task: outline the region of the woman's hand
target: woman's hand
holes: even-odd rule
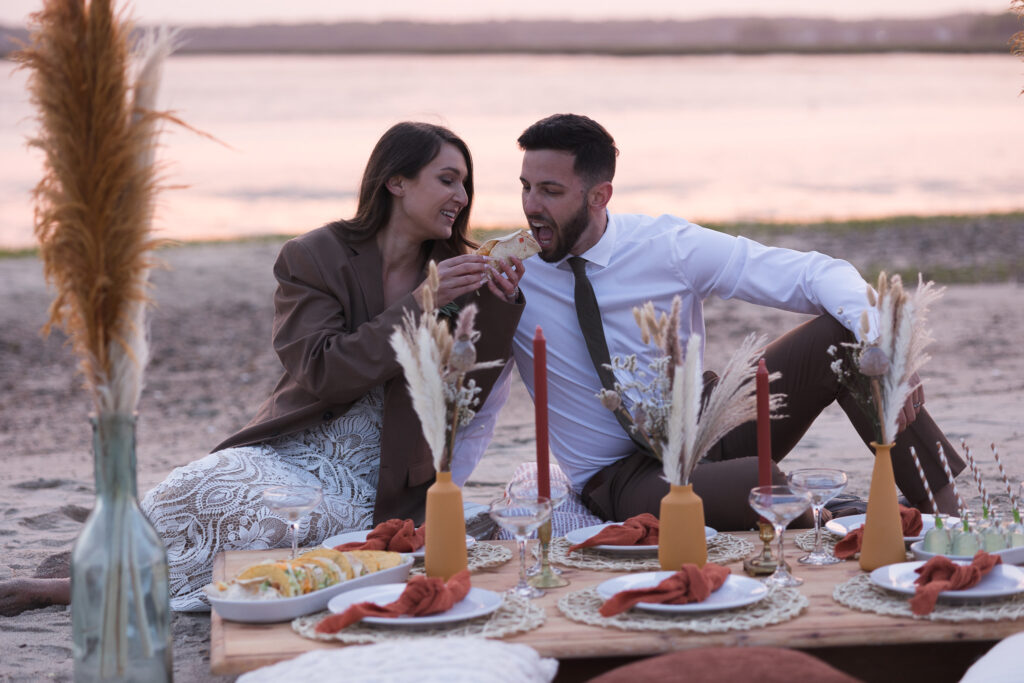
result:
[[[439,287],[437,293],[435,304],[438,309],[459,297],[480,288],[488,278],[487,274],[489,267],[487,257],[475,254],[466,254],[447,259],[438,263]],[[422,306],[422,292],[427,285],[425,281],[413,293]]]
[[[521,260],[515,257],[510,257],[513,264],[509,265],[502,261],[492,261],[490,267],[493,276],[488,279],[487,284],[492,293],[509,303],[515,303],[519,295],[518,283],[525,271],[525,268]]]

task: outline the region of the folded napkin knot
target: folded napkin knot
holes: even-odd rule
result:
[[[412,519],[391,519],[377,525],[367,536],[366,540],[361,542],[352,542],[335,546],[336,550],[342,551],[359,550],[385,550],[395,552],[412,552],[424,546],[425,538],[425,526],[415,527]]]
[[[860,552],[863,540],[864,527],[862,526],[851,531],[835,544],[834,555],[841,559],[850,559]],[[916,509],[899,505],[903,537],[919,535],[923,527],[921,513]]]
[[[613,596],[603,604],[599,611],[602,616],[609,617],[627,611],[638,603],[685,604],[703,601],[724,584],[731,572],[728,568],[709,562],[701,568],[694,564],[687,563],[682,565],[681,569],[666,578],[655,587],[621,591]]]
[[[650,513],[643,513],[626,519],[622,524],[606,527],[590,538],[569,548],[569,552],[573,552],[579,549],[599,545],[658,545],[659,519]]]
[[[372,617],[393,618],[405,615],[412,616],[425,616],[446,611],[465,598],[471,587],[469,570],[462,570],[451,577],[447,582],[438,577],[415,576],[410,579],[399,598],[391,603],[384,605],[368,602],[359,603],[349,606],[344,612],[326,617],[318,623],[315,630],[319,633],[335,633],[368,616]]]
[[[933,611],[940,593],[944,591],[963,590],[974,586],[997,565],[1001,563],[1000,557],[981,550],[976,553],[970,564],[965,565],[959,564],[942,555],[935,555],[915,571],[920,575],[915,581],[915,593],[909,604],[914,615],[927,615]]]

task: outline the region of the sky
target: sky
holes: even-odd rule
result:
[[[494,19],[566,18],[580,20],[640,18],[692,19],[713,16],[806,16],[857,19],[880,17],[922,17],[964,12],[1000,13],[1009,10],[1010,0],[785,0],[601,0],[553,2],[549,0],[395,0],[368,3],[349,0],[139,0],[130,3],[135,19],[141,23],[212,24],[295,23],[313,21],[373,20],[400,19],[455,21]],[[0,23],[24,24],[28,14],[40,8],[41,0],[1,0],[0,5]]]

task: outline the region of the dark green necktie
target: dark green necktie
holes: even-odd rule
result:
[[[587,261],[581,257],[573,256],[567,260],[573,272],[575,280],[574,294],[576,311],[580,328],[593,364],[603,387],[611,391],[615,390],[614,374],[608,366],[611,362],[599,307],[593,287],[586,274],[585,268]],[[633,433],[631,424],[623,410],[619,410],[614,413],[620,424],[640,450],[651,452],[646,444]]]

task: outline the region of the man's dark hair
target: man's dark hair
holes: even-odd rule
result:
[[[586,116],[573,114],[555,114],[539,121],[527,128],[518,139],[519,147],[525,151],[550,149],[571,152],[574,156],[574,170],[589,186],[613,179],[618,151],[612,137],[600,124]]]

